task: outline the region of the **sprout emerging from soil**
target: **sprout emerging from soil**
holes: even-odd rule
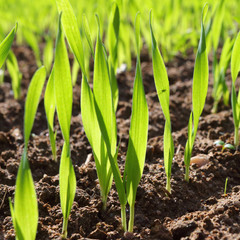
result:
[[[170,183],[171,175],[172,161],[174,154],[174,146],[171,129],[171,122],[169,108],[169,96],[170,92],[169,87],[169,82],[167,72],[160,52],[157,45],[152,28],[151,20],[151,11],[150,13],[150,27],[152,43],[152,58],[153,66],[154,80],[158,96],[166,121],[165,120],[164,137],[164,162],[165,172],[167,177],[167,181],[166,186],[167,191],[171,192],[171,188]]]
[[[67,238],[67,230],[68,220],[74,199],[76,190],[76,179],[74,170],[71,159],[70,138],[70,129],[72,110],[72,83],[69,60],[64,37],[62,29],[62,25],[61,18],[62,14],[60,13],[59,19],[58,34],[56,41],[56,49],[54,67],[54,91],[56,106],[57,114],[60,126],[64,139],[64,143],[62,152],[61,157],[59,173],[60,196],[60,200],[63,216],[63,223],[62,236],[64,239]]]
[[[222,149],[222,153],[225,149],[233,150],[237,150],[236,149],[232,144],[226,143],[221,140],[218,140],[214,142],[214,144],[217,148],[218,147]]]
[[[189,183],[189,173],[190,161],[192,153],[194,142],[196,137],[199,120],[205,104],[205,100],[207,95],[208,85],[208,59],[206,46],[205,31],[203,23],[208,10],[208,6],[206,3],[202,11],[201,28],[201,34],[195,63],[193,79],[193,86],[192,95],[193,107],[192,111],[190,115],[188,126],[188,139],[186,145],[184,154],[185,172],[185,180]]]
[[[239,32],[236,38],[233,49],[231,57],[231,65],[232,85],[232,90],[231,101],[233,114],[234,124],[234,143],[235,147],[238,147],[239,143],[239,133],[240,115],[240,96],[239,92],[237,97],[237,95],[235,87],[235,83],[239,72],[240,70],[240,61],[239,57],[240,49],[240,32]]]
[[[224,194],[225,195],[226,195],[227,189],[228,177],[227,177],[225,181]]]
[[[25,104],[24,125],[24,148],[22,157],[20,163],[17,176],[15,193],[14,202],[14,208],[10,199],[9,200],[10,208],[14,227],[16,234],[16,239],[25,239],[34,240],[36,237],[38,222],[38,206],[36,193],[27,155],[28,144],[34,121],[40,97],[46,76],[46,71],[44,67],[41,67],[34,75],[32,79],[29,87],[27,96]]]

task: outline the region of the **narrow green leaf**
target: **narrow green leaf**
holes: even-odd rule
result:
[[[140,60],[140,50],[138,46],[138,54],[136,66],[136,70],[133,91],[132,112],[130,128],[129,133],[129,140],[127,153],[126,160],[125,175],[127,180],[126,183],[126,189],[128,202],[130,206],[134,206],[135,202],[136,194],[138,185],[142,175],[145,161],[147,143],[148,129],[148,109],[142,79]],[[137,44],[140,37],[140,14],[137,14],[135,21],[135,28],[136,40]]]
[[[22,76],[21,72],[19,70],[17,59],[13,52],[11,51],[10,50],[8,57],[8,58],[6,62],[8,70],[12,80],[12,87],[15,99],[19,99],[20,97],[20,92],[21,88],[20,88]]]
[[[93,88],[96,112],[98,121],[102,136],[105,142],[107,149],[108,156],[110,161],[112,170],[120,201],[121,205],[125,205],[126,199],[125,192],[121,176],[117,163],[114,159],[114,157],[116,150],[116,121],[114,109],[110,82],[108,70],[108,66],[106,60],[104,50],[101,39],[100,34],[99,18],[97,16],[98,28],[98,36],[95,50],[94,67],[94,77]]]
[[[25,146],[27,147],[34,120],[38,105],[42,90],[45,81],[46,75],[46,70],[44,66],[41,66],[35,73],[31,81],[30,85],[28,89],[28,92],[25,104],[24,124],[24,138]]]
[[[62,20],[62,13],[60,13],[59,19],[58,34],[56,42],[56,49],[54,67],[54,91],[56,107],[60,126],[63,136],[64,140],[64,144],[61,157],[59,176],[60,188],[60,196],[61,206],[64,218],[63,219],[63,227],[62,231],[63,235],[63,239],[67,237],[67,231],[68,219],[72,206],[76,190],[76,179],[75,175],[74,170],[70,156],[71,152],[70,147],[70,130],[72,110],[72,84],[70,68],[67,50],[65,44],[64,37],[62,33],[61,18]]]
[[[15,230],[16,238],[19,240],[24,240],[24,238],[18,223],[15,217],[15,214],[11,199],[12,198],[9,198],[9,202],[10,210],[12,218],[13,224]]]
[[[65,34],[68,42],[78,62],[81,67],[82,72],[86,75],[85,71],[84,58],[84,54],[83,49],[82,42],[78,26],[76,17],[75,16],[71,5],[69,1],[67,0],[56,0],[57,5],[59,14],[62,12],[62,22]]]
[[[174,149],[172,136],[171,131],[171,124],[169,108],[169,97],[170,93],[169,86],[169,82],[167,72],[161,55],[157,45],[153,31],[151,22],[152,20],[151,11],[150,14],[150,27],[152,43],[152,58],[153,66],[154,80],[158,95],[159,100],[166,120],[165,124],[164,133],[164,162],[165,170],[167,177],[167,190],[170,191],[170,183],[172,160],[174,153]]]
[[[74,87],[77,81],[79,70],[80,68],[77,60],[75,59],[77,58],[74,58],[72,68],[72,83]]]
[[[46,115],[48,122],[49,125],[52,130],[54,129],[54,122],[55,106],[54,89],[54,68],[53,68],[49,77],[46,88],[45,92],[44,101],[44,105],[46,113]]]
[[[93,57],[94,55],[94,50],[92,40],[89,26],[87,18],[85,14],[84,13],[82,21],[83,27],[84,32],[89,46],[92,54]]]
[[[174,155],[174,145],[171,131],[171,127],[167,121],[165,122],[164,133],[164,165],[167,178],[167,184],[166,189],[170,192],[171,192],[170,181],[171,176],[172,162]]]
[[[236,86],[232,85],[232,90],[231,101],[232,107],[233,117],[235,129],[236,127],[238,130],[239,124],[239,108],[237,102],[237,97],[235,87]]]
[[[14,37],[16,33],[18,25],[16,24],[14,28],[11,31],[0,44],[0,68],[1,68],[7,57],[12,44],[14,39]]]
[[[76,179],[74,170],[70,156],[70,147],[69,145],[68,147],[66,143],[64,143],[62,152],[61,157],[59,175],[60,195],[61,207],[64,218],[64,220],[69,218],[69,216],[74,199],[75,194],[76,190]]]
[[[113,107],[113,103],[111,87],[109,75],[108,68],[100,35],[100,27],[98,24],[98,36],[96,45],[94,65],[93,90],[95,101],[95,105],[97,113],[100,117],[106,129],[101,129],[102,133],[106,138],[105,140],[107,145],[111,146],[112,157],[114,156],[116,147],[116,122],[115,113]],[[99,18],[98,21],[99,25]],[[104,134],[103,133],[104,130]]]
[[[46,40],[46,42],[43,53],[43,61],[45,68],[46,66],[47,73],[50,73],[52,63],[53,59],[53,39],[50,37],[49,36]]]
[[[108,28],[108,38],[109,52],[109,56],[110,60],[113,65],[114,70],[116,70],[117,58],[117,50],[120,25],[120,14],[119,9],[117,3],[114,3],[112,7],[109,23]]]
[[[116,75],[117,61],[118,47],[120,20],[120,16],[119,9],[117,3],[114,3],[112,7],[108,28],[108,35],[109,55],[109,61],[110,77],[112,92],[114,108],[114,109],[116,113],[118,103],[119,95],[118,85]]]
[[[234,41],[229,38],[231,37],[228,37],[225,42],[222,49],[219,65],[220,70],[223,69],[223,72],[225,76],[225,74],[231,59],[231,55]]]
[[[58,118],[63,136],[67,146],[69,144],[69,139],[70,129],[72,110],[72,84],[70,68],[69,62],[68,55],[64,39],[64,35],[62,33],[61,20],[61,16],[60,14],[59,21],[58,34],[56,42],[56,49],[54,67],[54,90],[56,106]]]
[[[219,43],[220,33],[221,35],[222,24],[224,19],[225,5],[225,0],[221,0],[216,10],[212,25],[212,38],[214,50],[216,51]]]
[[[189,167],[190,165],[190,160],[192,152],[193,143],[194,141],[193,136],[193,132],[192,127],[193,119],[192,121],[193,116],[192,111],[189,118],[188,127],[188,139],[185,147],[184,156],[184,162],[186,167]]]
[[[196,58],[195,62],[193,78],[193,84],[192,97],[193,107],[194,129],[194,135],[196,135],[197,131],[198,124],[199,118],[203,110],[207,94],[208,86],[208,73],[209,75],[208,66],[208,57],[206,49],[205,32],[203,22],[203,17],[202,15],[201,28],[201,34],[198,49]],[[208,5],[205,5],[205,6],[203,10],[203,15],[207,13],[204,13],[207,11]]]
[[[239,130],[240,110],[240,106],[239,108],[240,100],[240,95],[239,93],[237,98],[237,96],[235,88],[235,82],[237,78],[238,74],[240,70],[240,63],[239,59],[240,47],[240,32],[239,32],[235,41],[232,52],[231,59],[231,65],[232,85],[232,92],[231,99],[233,115],[234,123],[234,145],[237,147],[239,144],[239,135],[238,130]]]
[[[235,82],[237,78],[238,74],[240,70],[240,62],[239,58],[240,50],[240,32],[239,32],[235,41],[232,52],[231,61],[231,72],[233,84],[235,84]]]
[[[31,172],[28,161],[27,156],[27,145],[25,145],[24,152],[20,164],[17,176],[15,193],[14,202],[14,213],[15,223],[17,235],[22,235],[24,239],[35,240],[36,236],[38,221],[38,204]]]
[[[54,86],[54,68],[53,68],[48,80],[48,82],[46,88],[44,99],[44,104],[48,125],[50,141],[53,157],[56,161],[56,150],[55,135],[56,135],[54,132],[54,117],[56,105],[55,103]]]
[[[112,183],[112,175],[110,165],[110,163],[108,159],[106,147],[103,139],[101,133],[98,123],[95,107],[93,94],[88,84],[87,80],[84,76],[82,80],[81,95],[81,108],[82,120],[85,132],[88,138],[90,144],[93,150],[95,163],[96,163],[97,172],[99,180],[103,203],[106,199]]]
[[[167,122],[170,123],[169,101],[169,82],[167,72],[161,55],[156,42],[152,28],[151,19],[151,11],[150,13],[150,28],[152,40],[152,56],[154,79],[155,84],[158,95],[159,100],[161,104],[162,109]]]

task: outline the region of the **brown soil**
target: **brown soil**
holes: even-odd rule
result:
[[[195,164],[191,165],[190,183],[185,183],[184,178],[184,171],[183,156],[187,135],[187,127],[191,106],[191,96],[192,76],[194,65],[194,55],[190,50],[185,58],[177,56],[167,66],[171,88],[170,107],[175,147],[175,155],[172,167],[171,194],[167,193],[165,189],[166,180],[163,163],[163,136],[164,119],[154,86],[151,62],[146,54],[142,56],[142,68],[144,84],[149,108],[149,132],[146,161],[143,175],[138,189],[135,208],[135,219],[134,236],[124,234],[121,228],[120,209],[117,193],[114,185],[110,192],[106,211],[102,211],[99,186],[93,158],[85,162],[92,152],[82,126],[80,111],[80,78],[74,90],[73,114],[71,129],[71,154],[77,180],[77,190],[69,222],[68,231],[69,240],[85,238],[92,239],[157,239],[240,239],[240,152],[228,151],[223,152],[213,145],[215,140],[220,139],[233,143],[233,122],[231,108],[220,103],[218,114],[211,114],[213,100],[211,96],[212,84],[212,75],[210,74],[209,92],[205,108],[199,124],[199,128],[194,147],[193,156],[204,154],[208,156],[209,162],[200,168]],[[32,51],[26,47],[13,46],[23,75],[22,88],[22,98],[18,101],[13,99],[8,73],[6,73],[5,82],[0,88],[0,235],[0,239],[14,239],[14,232],[8,202],[9,197],[14,198],[14,187],[18,168],[23,149],[23,124],[24,102],[28,85],[31,77],[36,69],[34,58]],[[41,99],[33,129],[28,154],[39,203],[39,221],[37,239],[41,240],[52,239],[60,239],[62,223],[62,216],[59,199],[59,163],[53,162],[48,136],[47,124],[43,104],[43,99]],[[120,153],[118,159],[122,167],[125,160],[131,111],[131,103],[134,69],[118,75],[120,94],[120,99],[117,113],[118,135],[121,139]],[[63,142],[59,128],[57,127],[58,159],[60,155]],[[228,176],[227,194],[223,195],[225,182]],[[231,81],[229,71],[226,77],[229,85]]]

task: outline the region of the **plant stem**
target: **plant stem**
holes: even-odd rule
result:
[[[236,148],[236,150],[239,144],[239,139],[238,126],[235,126],[234,137],[234,144]]]
[[[170,181],[170,177],[167,177],[166,188],[166,189],[170,194],[171,192],[171,186]]]
[[[68,219],[66,219],[64,218],[63,222],[62,235],[62,239],[67,239],[67,231]]]
[[[212,113],[217,113],[218,107],[218,101],[214,101],[213,108],[212,109]]]
[[[107,207],[107,197],[106,197],[102,195],[103,211],[104,210],[105,211]]]
[[[121,205],[121,215],[122,225],[124,232],[127,232],[127,228],[126,217],[126,208],[125,210],[126,206],[127,205]]]
[[[128,226],[128,232],[133,232],[134,220],[134,203],[131,207],[130,205],[130,216]]]
[[[185,167],[185,179],[188,183],[189,181],[189,167],[187,164]]]
[[[224,195],[226,195],[227,189],[228,177],[227,177],[225,181]]]

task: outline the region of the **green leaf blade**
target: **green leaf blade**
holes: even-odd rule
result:
[[[208,79],[209,75],[208,66],[208,57],[206,47],[205,32],[203,22],[203,17],[202,15],[201,28],[201,34],[198,49],[196,58],[195,62],[193,78],[193,84],[192,97],[193,107],[194,129],[194,134],[195,136],[197,132],[198,122],[204,107],[207,94],[208,86]],[[207,6],[206,4],[203,10],[203,16],[207,10]]]
[[[34,75],[31,81],[30,85],[28,89],[28,92],[25,104],[24,124],[24,137],[25,147],[26,145],[27,147],[30,136],[30,132],[31,134],[33,124],[37,109],[42,90],[45,81],[46,75],[46,70],[44,66],[38,69]]]
[[[106,145],[107,151],[111,166],[116,186],[119,196],[120,204],[125,206],[126,202],[126,198],[125,191],[123,183],[116,159],[114,158],[116,151],[116,145],[117,139],[116,130],[116,119],[114,109],[110,82],[107,61],[106,61],[104,49],[101,41],[99,20],[97,16],[98,26],[98,36],[95,50],[94,69],[94,76],[93,89],[95,106],[98,122],[101,132],[103,138]]]
[[[74,170],[70,156],[69,152],[70,148],[65,142],[63,148],[62,152],[60,166],[59,175],[60,195],[61,207],[64,218],[64,219],[68,219],[70,213],[74,198],[76,190],[76,179]]]
[[[92,41],[90,30],[87,18],[85,14],[84,13],[82,21],[83,27],[84,32],[89,46],[92,54],[93,57],[94,55],[94,50],[93,46]]]
[[[68,146],[69,144],[69,139],[70,129],[72,110],[72,82],[71,77],[70,66],[69,62],[68,55],[61,26],[61,14],[59,20],[58,36],[56,42],[56,50],[54,66],[54,90],[56,106],[58,118],[63,136],[65,141]]]
[[[44,105],[47,119],[48,123],[49,134],[51,147],[53,155],[53,157],[56,161],[56,147],[54,129],[54,119],[56,104],[55,104],[54,85],[54,67],[49,77],[45,92],[44,101]]]
[[[240,70],[240,62],[239,58],[240,52],[240,32],[239,32],[236,38],[232,52],[231,61],[231,72],[233,84],[235,84],[235,82],[237,78],[238,74]]]
[[[96,167],[100,185],[103,202],[105,198],[106,199],[112,183],[112,175],[109,161],[106,148],[99,126],[95,108],[94,97],[86,78],[83,76],[82,82],[81,93],[81,108],[82,120],[84,128],[86,134],[90,144],[93,150],[95,163],[96,163]]]
[[[124,174],[127,177],[126,188],[128,202],[130,206],[134,206],[135,202],[137,188],[142,175],[145,161],[147,143],[148,129],[148,108],[143,85],[142,78],[140,60],[140,50],[138,45],[138,54],[136,66],[136,71],[133,90],[133,97],[131,123],[129,133],[129,141],[126,159],[126,165]],[[139,44],[138,40],[140,36],[140,16],[141,15],[137,14],[135,22],[135,28],[136,40],[137,44]]]
[[[14,28],[11,31],[0,44],[0,68],[1,68],[7,57],[12,44],[17,30],[18,25],[16,24]]]
[[[117,80],[116,75],[117,62],[118,48],[119,35],[120,21],[120,14],[119,9],[117,3],[114,3],[112,7],[112,11],[111,11],[109,23],[108,28],[108,35],[109,55],[109,59],[110,77],[112,92],[114,107],[115,112],[116,112],[119,98],[119,93]]]
[[[19,70],[17,59],[13,52],[10,50],[7,61],[6,62],[8,70],[12,80],[12,87],[15,99],[19,99],[20,97],[20,91],[22,75],[20,71]]]
[[[84,54],[83,49],[82,42],[78,26],[76,17],[75,16],[71,5],[69,1],[67,0],[56,0],[58,10],[59,14],[62,12],[62,22],[65,34],[68,42],[78,62],[81,67],[82,72],[86,75],[85,71],[84,58]]]
[[[221,32],[224,19],[225,7],[225,0],[221,0],[218,5],[213,21],[212,26],[212,37],[213,47],[216,52],[218,47]]]
[[[17,177],[14,201],[14,211],[15,225],[17,226],[16,233],[22,235],[24,239],[35,240],[36,236],[38,221],[38,207],[37,198],[35,190],[31,172],[28,161],[26,149],[25,148],[20,164]]]
[[[150,28],[152,40],[152,56],[154,79],[155,85],[157,90],[158,96],[166,121],[170,123],[169,101],[169,82],[167,73],[162,57],[158,48],[152,28],[151,19],[151,12],[150,14]]]
[[[164,162],[165,170],[167,178],[167,190],[170,191],[170,182],[172,162],[173,157],[174,153],[174,148],[172,135],[171,130],[171,124],[169,106],[169,97],[170,93],[169,86],[169,82],[167,72],[161,55],[156,42],[152,27],[152,22],[151,24],[152,19],[151,12],[150,13],[150,28],[152,43],[152,58],[153,66],[154,80],[158,96],[166,121],[165,120],[164,137]]]
[[[104,51],[100,35],[100,26],[98,26],[98,36],[96,45],[94,65],[93,90],[95,102],[95,106],[98,117],[102,124],[100,122],[100,128],[102,132],[105,139],[107,145],[111,146],[112,157],[114,156],[116,147],[116,120],[113,103],[111,86],[110,81],[107,62],[106,60]]]

